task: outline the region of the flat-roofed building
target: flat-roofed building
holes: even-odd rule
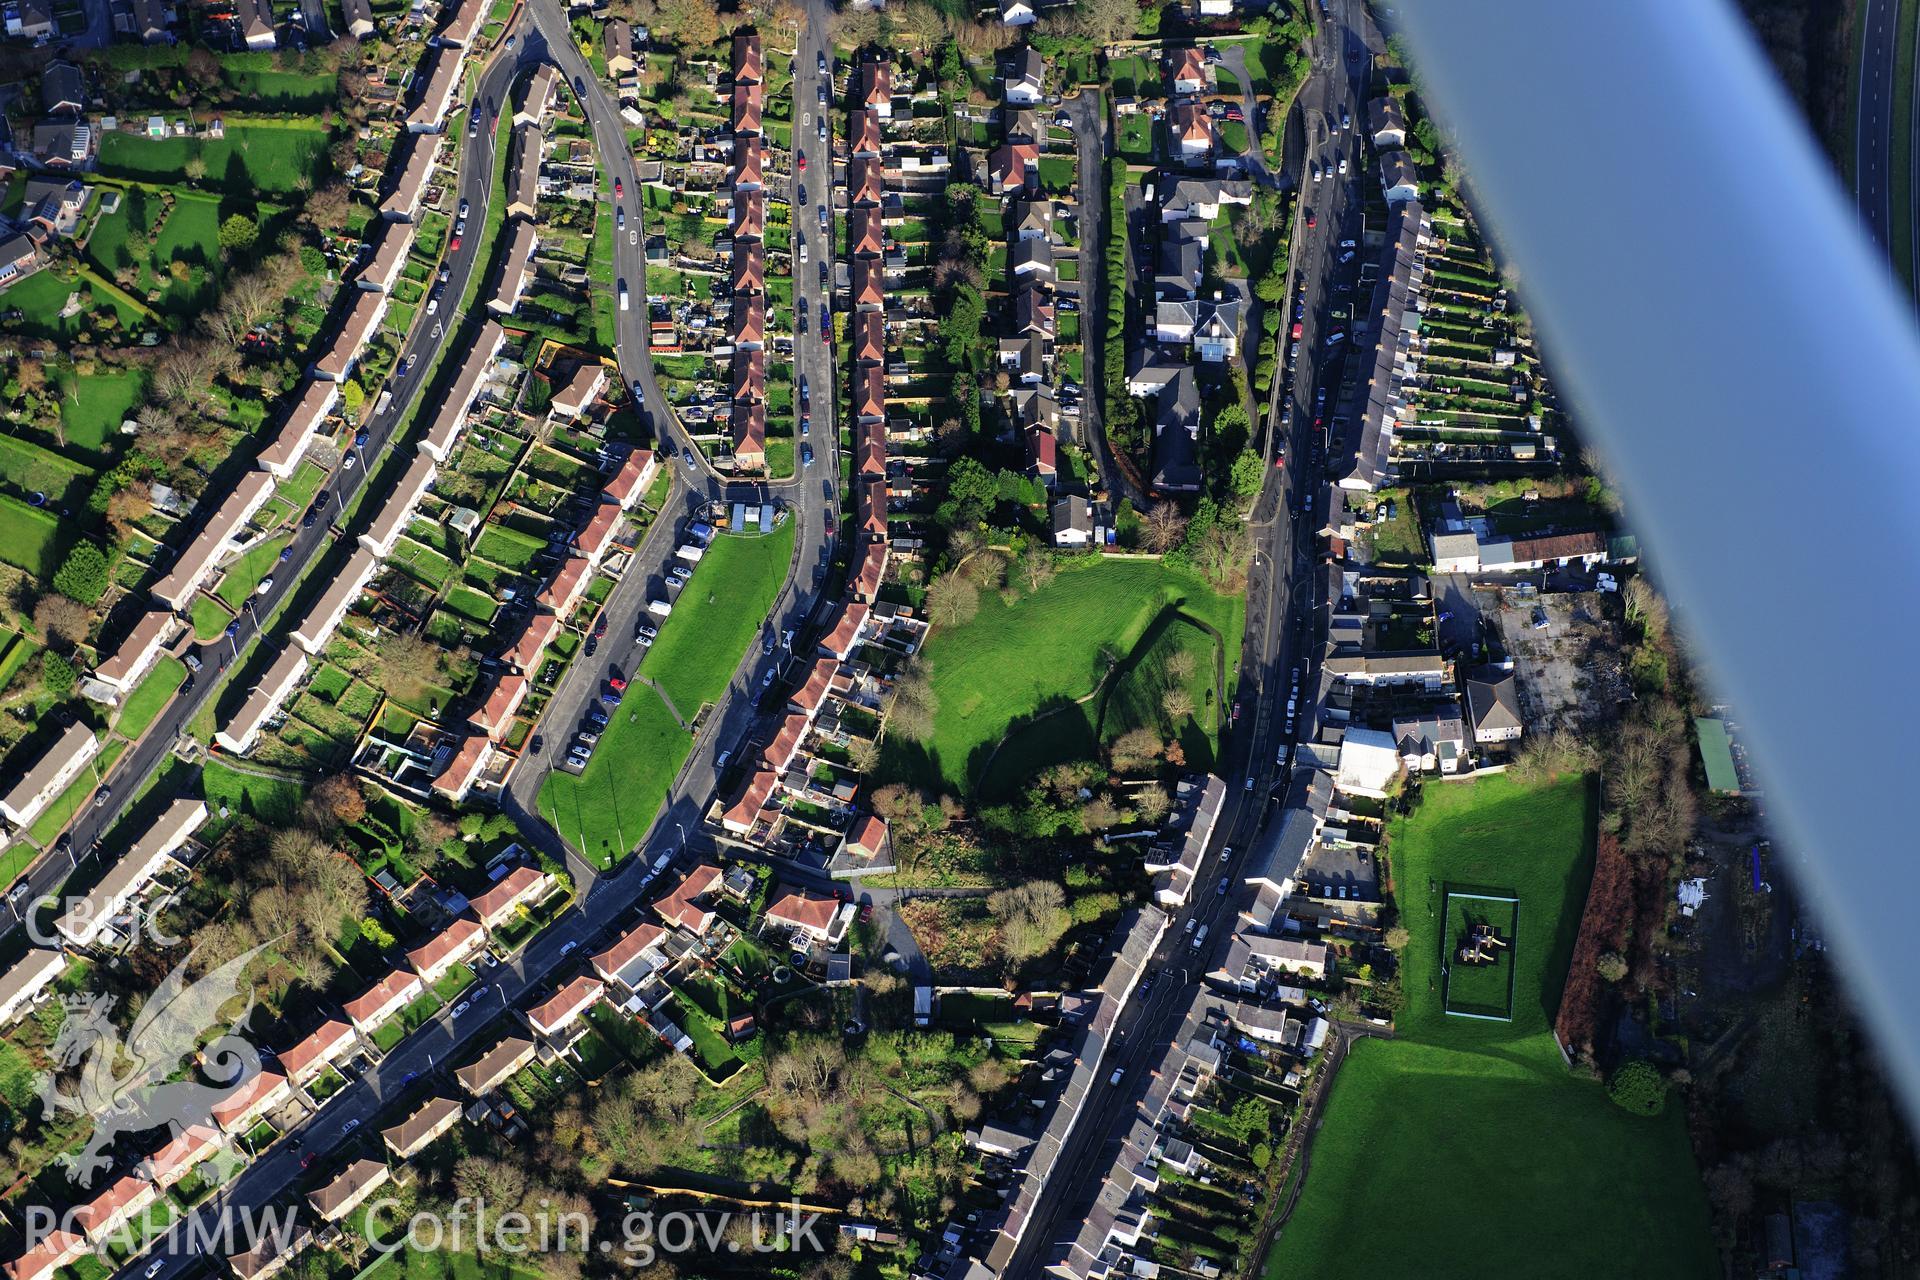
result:
[[[537,217],[538,183],[544,145],[544,135],[537,125],[528,122],[514,129],[512,161],[508,173],[507,216],[532,220]]]
[[[74,723],[22,774],[16,775],[17,779],[0,799],[0,814],[17,827],[28,827],[54,798],[59,796],[99,752],[99,742],[91,728],[81,723]],[[19,762],[17,756],[9,761],[9,767]]]
[[[256,459],[257,466],[278,480],[286,480],[292,476],[323,423],[337,405],[341,384],[335,381],[315,378],[308,381],[276,435],[261,451]]]
[[[427,942],[407,952],[407,960],[424,981],[431,984],[446,976],[457,965],[469,959],[485,946],[486,932],[478,921],[463,916],[455,919]]]
[[[146,612],[108,657],[95,668],[93,678],[124,695],[138,685],[181,631],[182,624],[176,615],[166,610],[155,609]]]
[[[415,236],[415,227],[410,222],[382,219],[370,227],[366,247],[366,260],[355,281],[359,287],[389,294],[399,279]]]
[[[483,325],[477,340],[466,352],[451,385],[419,443],[419,451],[439,463],[445,463],[466,423],[474,402],[485,385],[487,376],[505,341],[505,332],[497,321],[489,319]]]
[[[443,46],[426,54],[425,87],[420,101],[406,117],[409,131],[423,133],[440,133],[444,128],[447,116],[462,85],[463,53],[459,48]]]
[[[502,1085],[534,1059],[537,1051],[534,1041],[528,1037],[510,1035],[504,1038],[473,1063],[456,1071],[455,1077],[461,1088],[471,1096],[481,1097]]]
[[[498,280],[493,293],[486,302],[487,309],[497,315],[508,315],[514,312],[533,274],[532,258],[538,247],[537,233],[531,220],[515,220],[511,226]]]
[[[388,171],[396,175],[392,190],[381,203],[384,218],[412,223],[418,217],[428,186],[437,167],[437,153],[440,143],[437,135],[421,135],[408,133],[397,139],[390,154]]]
[[[455,804],[464,802],[480,779],[493,756],[494,749],[491,741],[484,736],[470,735],[460,740],[447,767],[432,782],[432,790]]]
[[[197,798],[181,798],[169,805],[127,853],[112,865],[94,888],[73,903],[54,924],[57,931],[76,946],[90,946],[114,918],[148,887],[172,856],[209,817],[205,803]]]
[[[216,741],[227,750],[243,756],[252,749],[262,729],[278,712],[282,704],[304,679],[308,664],[308,656],[297,647],[289,646],[269,666],[238,711],[215,735]]]
[[[605,487],[604,493],[624,510],[630,510],[649,489],[658,475],[660,465],[656,454],[651,449],[634,449],[628,454]]]
[[[511,724],[516,713],[526,697],[530,684],[525,675],[509,672],[498,677],[485,700],[471,718],[471,722],[491,739],[499,740]]]
[[[390,1179],[391,1175],[387,1165],[381,1161],[359,1158],[333,1178],[317,1187],[308,1194],[308,1201],[315,1213],[325,1221],[336,1222],[349,1215]]]
[[[370,1035],[382,1024],[424,993],[425,987],[420,975],[409,969],[396,968],[361,995],[345,1003],[343,1007],[353,1025],[363,1033]]]
[[[437,476],[436,462],[428,453],[420,452],[414,459],[390,493],[368,530],[360,534],[360,545],[380,559],[386,558],[413,517],[417,507]]]
[[[314,362],[314,376],[342,383],[350,376],[367,344],[385,316],[389,301],[387,294],[366,290],[352,290],[349,309],[329,349]]]
[[[538,868],[522,866],[515,868],[489,889],[471,900],[471,907],[484,927],[491,931],[508,921],[518,908],[536,903],[545,896],[552,884],[552,876]]]
[[[532,614],[512,649],[505,656],[506,660],[525,674],[532,675],[546,646],[557,635],[561,627],[560,619],[553,613],[544,612]]]
[[[257,470],[244,474],[194,539],[182,549],[172,571],[153,588],[155,598],[177,612],[183,612],[211,574],[230,541],[270,497],[274,488],[273,478],[265,472]]]
[[[295,1086],[303,1087],[342,1059],[350,1056],[359,1044],[358,1036],[349,1024],[338,1019],[331,1019],[278,1056],[278,1064]]]
[[[539,606],[561,617],[570,617],[584,595],[591,577],[592,566],[584,556],[574,555],[563,563],[548,586],[541,591],[535,600]]]
[[[419,1153],[459,1121],[463,1108],[457,1099],[444,1096],[433,1096],[426,1101],[399,1124],[381,1131],[383,1142],[396,1158],[406,1160]]]
[[[310,655],[319,656],[379,567],[379,560],[366,547],[358,547],[298,625],[290,633],[290,638]]]
[[[0,974],[0,1025],[9,1024],[35,1000],[67,967],[68,959],[63,952],[49,948],[33,947]]]

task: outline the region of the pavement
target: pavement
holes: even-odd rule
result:
[[[9,894],[0,939],[20,926],[20,909],[58,891],[81,862],[97,853],[103,839],[145,785],[163,765],[209,700],[238,703],[240,691],[224,687],[220,675],[261,631],[263,621],[292,596],[303,594],[307,573],[341,541],[350,555],[352,544],[324,520],[308,528],[295,528],[287,559],[273,571],[274,584],[265,594],[248,598],[229,636],[194,648],[204,666],[188,689],[174,698],[136,745],[125,751],[103,778],[111,798],[82,809],[65,833],[70,852],[43,856]],[[425,323],[416,326],[384,387],[394,395],[388,409],[367,424],[368,442],[352,452],[354,466],[335,471],[320,493],[332,518],[353,501],[386,457],[396,428],[423,389],[451,330]],[[483,221],[493,181],[494,139],[483,130],[479,138],[464,138],[459,190],[451,200],[466,199],[471,203],[470,226]],[[477,100],[505,101],[512,79],[539,59],[524,43],[519,50],[500,53],[487,63],[478,81]],[[451,274],[443,296],[461,298],[475,269],[483,269],[489,249],[476,234],[443,259]]]
[[[1270,476],[1248,519],[1254,542],[1238,697],[1241,712],[1220,766],[1228,785],[1228,801],[1196,875],[1193,900],[1172,914],[1169,929],[1146,969],[1158,979],[1123,1008],[1078,1122],[1054,1160],[1055,1169],[1005,1275],[1037,1275],[1057,1243],[1075,1238],[1133,1116],[1149,1068],[1173,1037],[1206,971],[1226,947],[1248,890],[1238,878],[1244,854],[1275,805],[1269,796],[1289,778],[1295,749],[1282,712],[1290,670],[1311,664],[1322,602],[1314,599],[1312,500],[1326,476],[1301,462],[1312,453],[1311,399],[1313,382],[1339,368],[1308,329],[1294,388],[1296,411],[1290,439],[1269,440],[1268,447],[1287,446],[1287,465]],[[1338,240],[1357,237],[1362,214],[1356,165],[1345,181],[1331,177],[1304,196],[1320,213],[1316,229],[1299,228],[1296,263],[1308,285],[1306,324],[1330,303],[1329,276],[1337,270]],[[1314,74],[1300,94],[1303,107],[1336,113],[1343,103],[1358,120],[1368,73],[1364,53],[1356,63],[1347,54],[1364,48],[1347,27],[1349,5],[1358,19],[1359,0],[1335,0],[1317,45]],[[1195,950],[1188,924],[1208,926],[1208,946]],[[1214,887],[1222,874],[1234,877],[1223,896]],[[1110,1083],[1114,1066],[1124,1069],[1119,1085]],[[1355,153],[1354,133],[1341,147]]]

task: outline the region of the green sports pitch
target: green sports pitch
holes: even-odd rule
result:
[[[1449,1016],[1496,1021],[1511,1021],[1513,1016],[1519,901],[1513,890],[1449,883],[1444,887],[1440,958],[1443,1008]]]

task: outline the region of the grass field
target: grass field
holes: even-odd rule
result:
[[[297,191],[301,177],[312,178],[327,147],[328,132],[317,123],[228,124],[224,139],[155,139],[119,132],[106,133],[101,142],[97,164],[103,174],[153,182],[184,180],[186,162],[197,154],[207,165],[206,184],[241,194],[260,192],[283,194]]]
[[[163,655],[148,675],[128,695],[113,729],[129,739],[137,740],[165,707],[185,680],[186,668],[179,660],[169,655]]]
[[[121,424],[143,400],[145,395],[145,376],[137,371],[128,373],[99,373],[71,379],[77,385],[63,386],[61,402],[62,429],[68,445],[96,453],[103,451],[107,443],[119,430]]]
[[[37,579],[48,580],[59,565],[59,527],[55,517],[43,509],[37,509],[12,495],[0,494],[0,560],[26,571]]]
[[[1511,946],[1518,912],[1515,903],[1463,893],[1458,886],[1451,886],[1446,896],[1445,927],[1437,942],[1449,958],[1444,996],[1446,1006],[1456,1014],[1508,1019],[1511,1014],[1510,987],[1515,968]],[[1497,937],[1510,943],[1507,948],[1489,947],[1482,949],[1494,957],[1491,964],[1471,964],[1459,962],[1458,952],[1470,943],[1476,926],[1491,925]]]
[[[245,813],[270,823],[284,824],[293,820],[304,797],[304,789],[293,781],[241,772],[218,761],[208,760],[202,772],[203,796],[217,817],[222,806],[236,814]]]
[[[1226,671],[1237,670],[1245,601],[1217,594],[1195,575],[1152,561],[1097,561],[1064,569],[1049,585],[1008,605],[996,594],[983,592],[976,617],[962,626],[935,629],[925,651],[938,706],[933,741],[924,748],[890,736],[883,772],[970,793],[987,788],[983,771],[995,747],[1021,717],[1055,711],[1009,742],[994,761],[994,778],[1030,776],[1033,768],[1090,752],[1098,708],[1071,704],[1093,691],[1108,668],[1107,654],[1124,661],[1172,608],[1208,623],[1226,639]]]
[[[1303,1198],[1266,1261],[1267,1280],[1332,1280],[1418,1272],[1422,1277],[1694,1277],[1718,1273],[1702,1185],[1694,1167],[1680,1107],[1648,1120],[1613,1105],[1600,1085],[1570,1076],[1549,1030],[1591,873],[1594,812],[1586,782],[1573,780],[1530,788],[1494,776],[1471,784],[1429,786],[1414,814],[1393,824],[1388,854],[1412,941],[1405,954],[1405,1004],[1395,1041],[1361,1040],[1341,1068],[1314,1146]],[[1426,890],[1442,881],[1511,886],[1521,901],[1514,957],[1517,985],[1512,1023],[1447,1017],[1437,989],[1439,907]]]
[[[215,593],[223,601],[237,613],[277,564],[279,553],[291,541],[290,534],[268,539],[243,554],[225,573]]]
[[[598,866],[605,867],[626,856],[647,831],[691,749],[692,739],[656,691],[636,679],[626,692],[585,771],[578,776],[556,769],[548,774],[539,793],[539,812],[567,841]],[[766,537],[718,537],[637,673],[668,691],[681,715],[690,720],[703,702],[717,701],[738,662],[772,608],[793,550],[792,523]],[[553,726],[551,751],[562,754],[575,726]]]

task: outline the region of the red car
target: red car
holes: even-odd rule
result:
[[[1306,215],[1306,226],[1311,229],[1317,225],[1317,219],[1315,213],[1309,209]]]
[[[449,244],[449,252],[457,252],[460,248],[462,243],[462,239],[459,235],[455,235],[451,240]]]
[[[616,178],[614,186],[616,198],[624,198],[624,188],[622,179]]]
[[[1283,454],[1276,454],[1274,461],[1274,469],[1283,469],[1285,461]]]
[[[805,173],[807,166],[807,160],[804,152],[798,153],[797,166],[799,173]]]
[[[610,676],[608,680],[609,687],[615,691],[620,692],[624,692],[628,686],[628,681],[622,677],[616,676]]]
[[[859,920],[863,923],[870,922],[874,912],[873,904],[869,903],[863,905],[859,913]]]

